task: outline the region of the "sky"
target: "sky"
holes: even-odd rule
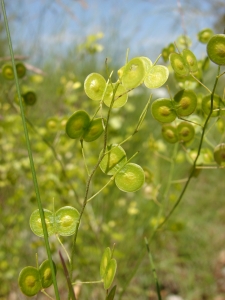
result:
[[[57,53],[63,55],[70,49],[83,42],[88,35],[103,32],[104,37],[101,41],[104,47],[102,55],[106,57],[109,55],[116,59],[124,59],[127,48],[129,48],[131,57],[143,55],[149,57],[154,61],[161,51],[163,47],[176,40],[177,37],[185,32],[193,39],[193,48],[196,44],[196,33],[206,27],[211,27],[216,17],[216,16],[209,12],[210,0],[166,0],[79,0],[19,0],[5,1],[13,41],[15,49],[24,49],[22,54],[30,56],[31,61],[35,61],[40,63],[45,61],[49,55]],[[205,48],[203,47],[198,50],[201,56],[201,51],[205,53]]]

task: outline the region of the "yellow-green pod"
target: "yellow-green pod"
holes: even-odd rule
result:
[[[13,80],[14,79],[14,75],[12,65],[8,64],[4,64],[6,65],[3,65],[2,70],[2,75],[5,79],[9,80]]]
[[[162,55],[162,57],[165,63],[166,62],[169,60],[169,55],[170,53],[167,47],[166,47],[162,49],[162,54],[161,52]]]
[[[16,63],[16,69],[18,78],[23,78],[26,74],[26,68],[24,64],[20,62],[18,63]]]
[[[46,261],[43,261],[39,268],[39,274],[42,286],[43,289],[47,288],[52,285],[53,281],[52,278],[52,274],[50,266],[49,260],[44,260]],[[56,274],[56,267],[54,261],[53,264],[55,272]]]
[[[85,80],[84,85],[84,89],[86,94],[90,99],[95,100],[101,100],[106,86],[106,82],[105,78],[101,75],[97,73],[90,73]]]
[[[169,71],[167,67],[160,65],[156,65],[155,67],[154,65],[146,75],[144,82],[145,86],[148,88],[153,89],[161,87],[167,80],[169,76]]]
[[[38,270],[34,267],[30,266],[27,266],[21,270],[20,275],[19,273],[18,283],[21,290],[26,296],[31,297],[37,294],[41,289],[42,288],[41,283],[39,278],[39,274]]]
[[[220,96],[216,94],[214,94],[213,99],[213,109],[214,110],[212,113],[211,117],[217,117],[220,113],[220,103],[222,100]],[[202,98],[202,108],[203,112],[207,115],[210,113],[211,107],[211,94],[208,94]]]
[[[174,96],[174,102],[175,100],[177,113],[180,116],[187,116],[191,114],[195,111],[197,104],[197,97],[195,93],[191,90],[186,90],[184,89],[180,91]]]
[[[102,118],[96,118],[90,122],[88,127],[85,131],[82,137],[83,138],[85,142],[91,142],[97,139],[102,134],[104,130],[103,126],[103,122]]]
[[[112,107],[115,108],[119,108],[125,105],[127,101],[128,97],[127,89],[122,85],[120,84],[117,89],[114,98],[115,96],[114,102]],[[103,100],[106,106],[110,107],[111,102],[113,97],[113,90],[117,84],[118,83],[114,83],[111,85],[110,83],[107,87],[105,95]]]
[[[108,246],[104,251],[104,252],[101,259],[100,268],[100,274],[101,278],[104,278],[104,276],[106,272],[107,266],[109,263],[111,259],[112,253],[111,254],[111,250]]]
[[[214,159],[218,165],[220,165],[225,166],[225,143],[220,143],[222,144],[217,145],[214,150]]]
[[[207,45],[207,52],[209,59],[218,65],[225,65],[225,34],[219,34],[212,36]]]
[[[56,233],[63,236],[69,236],[74,234],[76,229],[77,224],[79,219],[79,212],[74,208],[70,206],[66,206],[61,208],[55,213],[55,233]]]
[[[176,127],[172,126],[174,125],[168,124],[166,124],[162,126],[162,135],[165,140],[170,143],[176,143],[178,140],[177,131]]]
[[[161,98],[163,99],[158,99],[154,101],[151,107],[152,116],[158,121],[164,123],[170,123],[175,120],[177,115],[176,114],[172,101],[169,99]]]
[[[68,120],[66,124],[66,129],[65,129],[68,136],[72,139],[74,139],[81,138],[85,132],[88,128],[90,124],[90,117],[87,112],[83,110],[78,110],[80,111],[76,111]]]
[[[127,90],[135,88],[138,86],[143,83],[146,73],[146,69],[144,60],[139,57],[137,57],[132,59],[124,66],[124,67],[122,71],[122,75],[120,79],[121,79],[122,83],[125,87]]]
[[[142,59],[145,65],[145,72],[148,73],[152,67],[152,65],[153,65],[151,60],[147,57],[146,57],[143,56],[139,58]]]
[[[171,53],[169,57],[170,62],[172,67],[174,71],[174,72],[183,77],[189,75],[189,66],[186,61],[180,54],[176,53]]]
[[[212,30],[208,28],[201,30],[197,35],[198,39],[201,43],[206,44],[213,35],[214,34]]]
[[[180,122],[177,127],[177,131],[178,137],[181,142],[187,142],[191,141],[194,137],[195,135],[195,131],[194,127],[191,123],[187,122]]]
[[[22,95],[24,100],[25,104],[31,106],[35,104],[37,100],[36,94],[32,91],[30,91],[26,92],[26,93]]]
[[[30,222],[30,227],[34,234],[40,237],[43,237],[44,235],[41,220],[40,214],[38,209],[31,214],[29,224]],[[48,236],[50,236],[54,234],[55,233],[54,222],[55,224],[54,217],[54,216],[52,212],[46,209],[44,209],[45,221],[47,228]]]
[[[182,52],[182,56],[186,62],[189,68],[189,71],[193,73],[198,71],[198,63],[196,58],[194,54],[191,50],[187,49],[184,49]]]
[[[169,53],[169,54],[175,52],[175,47],[174,43],[170,43],[167,48]]]

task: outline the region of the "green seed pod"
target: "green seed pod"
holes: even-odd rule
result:
[[[111,250],[108,246],[104,251],[104,252],[101,259],[100,268],[100,274],[101,278],[104,278],[104,276],[106,272],[107,266],[109,263],[111,259],[112,253],[111,254]]]
[[[34,92],[30,91],[26,92],[26,93],[22,95],[24,100],[25,104],[31,106],[35,104],[37,100],[36,94]]]
[[[125,105],[127,101],[128,97],[128,94],[126,88],[122,85],[120,84],[117,89],[116,91],[115,98],[113,105],[113,108],[119,108]],[[112,101],[113,93],[113,89],[115,88],[116,84],[117,83],[113,83],[113,87],[110,83],[107,87],[106,92],[104,98],[104,102],[106,106],[110,107],[111,101]]]
[[[48,129],[49,130],[53,132],[57,131],[58,129],[58,119],[54,117],[50,118],[49,118],[46,123],[46,125]]]
[[[206,44],[213,35],[214,34],[212,30],[208,28],[201,30],[197,35],[198,39],[201,43]]]
[[[189,66],[186,61],[180,54],[176,53],[171,53],[169,57],[170,62],[172,67],[174,71],[174,72],[183,77],[189,75]]]
[[[86,94],[90,99],[95,100],[101,100],[106,86],[106,81],[103,76],[97,73],[90,73],[85,80],[84,85],[84,89]]]
[[[181,142],[187,142],[191,141],[194,137],[195,135],[195,131],[194,127],[191,123],[185,122],[180,122],[177,127],[178,137]]]
[[[87,113],[86,111],[80,110],[76,112],[68,119],[68,120],[66,124],[66,132],[68,136],[72,139],[74,139],[81,138],[85,132],[88,128],[90,124],[90,117]]]
[[[175,52],[175,45],[172,43],[170,43],[167,48],[169,53],[169,54]]]
[[[97,139],[103,132],[104,130],[103,125],[102,121],[103,122],[102,118],[97,118],[93,120],[92,120],[89,125],[87,129],[85,131],[82,137],[83,138],[85,142],[91,142]]]
[[[29,266],[22,269],[19,275],[18,282],[20,288],[23,293],[24,294],[29,297],[31,297],[37,294],[41,289],[42,288],[41,283],[39,279],[39,273],[37,269],[33,267]]]
[[[123,191],[126,192],[134,192],[140,189],[143,185],[145,181],[145,174],[143,170],[139,165],[132,163],[128,163],[116,174],[115,178],[115,182],[118,188]]]
[[[182,35],[177,38],[176,43],[179,48],[185,48],[190,47],[192,43],[191,39],[187,36],[186,35]]]
[[[207,52],[209,59],[218,65],[225,65],[225,34],[219,34],[212,36],[207,45]]]
[[[144,83],[147,88],[153,89],[161,87],[167,80],[169,76],[169,71],[167,67],[159,65],[155,65],[157,66],[153,66],[147,74],[145,78]]]
[[[109,289],[114,279],[117,267],[117,263],[115,259],[111,259],[108,264],[106,270],[103,280],[104,284],[104,289],[107,290]]]
[[[151,107],[151,111],[154,118],[158,121],[164,123],[170,123],[176,119],[176,113],[174,109],[172,101],[169,99],[161,98],[163,99],[158,99],[155,101],[153,103]]]
[[[18,78],[23,78],[26,74],[26,68],[24,64],[20,62],[16,64],[16,69]]]
[[[214,159],[218,165],[220,165],[225,166],[225,143],[220,143],[222,144],[217,145],[214,150]]]
[[[145,72],[148,73],[152,67],[152,65],[153,65],[151,60],[147,57],[142,57],[144,56],[140,57],[140,59],[142,59],[145,65]]]
[[[175,126],[168,124],[166,124],[162,126],[162,135],[165,140],[170,143],[176,143],[178,140],[177,131],[176,127],[173,127]]]
[[[5,79],[9,80],[13,80],[14,79],[14,75],[12,66],[9,64],[5,64],[4,66],[3,64],[2,71],[2,75]]]
[[[202,98],[202,109],[205,114],[208,115],[210,111],[211,107],[211,94],[208,94]],[[216,94],[214,94],[213,101],[213,110],[218,109],[212,113],[211,117],[217,117],[220,113],[220,103],[222,100],[220,96]]]
[[[189,71],[193,73],[193,72],[197,72],[198,70],[198,63],[196,58],[192,51],[188,49],[184,49],[182,52],[182,56],[186,62],[189,68]]]
[[[56,232],[54,233],[57,233],[62,236],[68,236],[73,235],[76,229],[77,224],[79,219],[79,213],[75,208],[68,206],[67,206],[60,208],[55,214],[55,227],[54,225]]]
[[[163,47],[162,51],[161,55],[162,53],[162,57],[165,63],[166,62],[169,60],[169,56],[170,52],[169,52],[168,48],[164,48]]]
[[[122,147],[121,146],[113,145],[107,148],[107,151],[111,150],[104,156],[104,157],[101,162],[100,165],[101,170],[108,175],[113,175],[126,163],[127,159],[126,153]]]
[[[180,116],[187,116],[193,113],[196,108],[197,104],[197,97],[195,93],[191,90],[186,90],[184,89],[180,91],[174,96],[174,100],[176,104],[177,114]]]
[[[29,224],[30,222],[30,227],[34,234],[40,237],[43,237],[44,235],[41,220],[39,212],[39,210],[37,209],[31,214]],[[47,227],[48,235],[49,236],[53,235],[55,233],[54,222],[54,217],[52,212],[46,209],[44,209],[45,221]]]
[[[42,286],[42,288],[47,288],[52,285],[53,280],[52,279],[52,274],[50,266],[49,260],[45,260],[41,265],[39,268],[39,274]],[[55,272],[56,274],[56,267],[54,261],[53,264]]]
[[[135,88],[138,86],[143,83],[146,73],[146,69],[144,60],[139,57],[137,57],[132,59],[125,65],[125,66],[122,73],[121,79],[122,83],[125,87],[127,90]]]

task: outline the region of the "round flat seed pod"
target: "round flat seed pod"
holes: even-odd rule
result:
[[[220,143],[222,144],[217,145],[214,150],[214,159],[218,165],[223,165],[224,167],[225,163],[225,143]]]
[[[105,290],[109,289],[114,279],[116,272],[117,267],[117,263],[115,259],[111,259],[108,264],[106,270],[106,272],[105,272],[103,280],[104,284],[104,288]]]
[[[24,294],[29,297],[31,297],[37,294],[41,289],[42,288],[41,283],[39,279],[39,273],[37,269],[31,266],[29,266],[22,269],[19,275],[18,282],[20,288],[23,293]]]
[[[207,45],[207,52],[209,59],[218,65],[225,65],[225,34],[216,34],[218,35],[214,35],[209,41]]]
[[[84,85],[84,89],[86,94],[90,99],[95,100],[101,100],[106,86],[106,82],[105,78],[101,75],[97,73],[90,73],[85,80]]]
[[[162,51],[162,57],[165,63],[166,62],[170,59],[169,58],[170,53],[168,49],[169,48],[163,48]]]
[[[35,104],[37,100],[36,94],[34,92],[30,91],[26,92],[24,95],[23,93],[23,97],[25,104],[31,106]]]
[[[102,134],[104,130],[102,122],[102,118],[96,118],[90,122],[89,126],[84,133],[82,137],[86,142],[91,142],[97,139]]]
[[[111,150],[104,156],[104,157],[101,162],[100,165],[101,170],[108,175],[113,175],[122,167],[123,167],[127,160],[126,152],[124,150],[121,146],[113,145],[110,147],[108,147],[107,151]]]
[[[30,227],[34,234],[40,237],[43,237],[44,235],[41,220],[39,212],[39,210],[36,210],[31,214],[30,219]],[[46,209],[44,209],[45,219],[46,224],[48,233],[48,236],[50,236],[54,234],[55,233],[54,226],[54,217],[52,212]]]
[[[126,192],[134,192],[140,189],[143,185],[145,181],[145,174],[143,170],[139,165],[132,163],[128,163],[123,167],[115,177],[115,182],[118,188],[123,191]]]
[[[111,254],[111,250],[108,246],[104,251],[104,253],[103,253],[100,265],[100,274],[101,278],[104,278],[104,276],[106,272],[107,266],[109,263],[111,259],[112,253]]]
[[[159,65],[155,66],[153,66],[147,74],[145,78],[144,83],[147,88],[153,89],[161,87],[167,80],[169,76],[169,71],[167,67]]]
[[[191,39],[187,36],[186,35],[182,35],[177,38],[176,43],[179,48],[185,48],[190,47],[192,43]]]
[[[164,123],[170,123],[176,119],[176,113],[173,107],[173,105],[170,99],[169,99],[161,98],[163,99],[158,99],[155,101],[153,103],[151,107],[151,111],[154,118],[158,121]]]
[[[182,51],[182,55],[184,59],[189,67],[190,72],[197,72],[198,68],[198,63],[196,58],[194,54],[191,50],[187,49],[185,49]]]
[[[74,234],[79,218],[79,212],[74,208],[69,206],[65,206],[58,210],[55,215],[55,220],[56,224],[55,225],[56,233],[63,236],[69,236]]]
[[[119,108],[125,105],[127,101],[128,97],[127,89],[122,85],[120,84],[117,89],[116,92],[114,101],[113,106],[113,108]],[[114,82],[113,87],[109,84],[107,87],[106,94],[105,92],[104,102],[106,106],[110,107],[111,101],[112,101],[113,93],[113,88],[114,88],[116,84]]]
[[[202,109],[206,115],[208,115],[210,111],[211,107],[211,94],[208,94],[202,98]],[[213,117],[217,117],[220,113],[220,109],[219,111],[220,105],[220,101],[222,101],[221,97],[216,94],[214,94],[213,101],[213,110],[215,109],[219,109],[217,111],[213,111],[213,112],[211,116]]]
[[[40,266],[39,269],[39,273],[41,281],[42,287],[43,288],[47,288],[52,285],[52,274],[50,266],[49,260],[45,260]],[[53,261],[54,268],[56,274],[56,268],[54,263]]]
[[[180,54],[176,53],[171,53],[169,57],[170,62],[173,69],[175,73],[179,74],[181,76],[185,76],[189,75],[189,67],[187,63],[183,57]]]
[[[121,79],[122,83],[125,87],[127,90],[135,88],[138,86],[143,83],[146,74],[145,67],[145,63],[141,58],[137,57],[132,59],[125,65],[125,66],[123,70]]]
[[[172,43],[170,43],[167,48],[169,52],[169,54],[175,52],[175,45]]]
[[[168,124],[166,124],[162,126],[162,135],[165,140],[170,143],[176,143],[178,140],[177,131],[176,127],[173,127],[175,126]]]
[[[24,64],[20,62],[21,63],[17,63],[16,65],[16,69],[18,78],[23,78],[26,74],[26,68]]]
[[[179,140],[182,142],[187,142],[191,141],[194,137],[195,135],[195,131],[194,126],[190,123],[186,122],[182,122],[178,124],[177,129]]]
[[[90,123],[90,116],[85,111],[81,110],[80,110],[76,112],[68,119],[68,120],[66,124],[66,132],[69,137],[73,139],[79,138],[83,135],[85,131],[88,127]]]
[[[206,44],[213,35],[213,31],[211,29],[207,28],[202,30],[197,34],[197,36],[199,41],[202,43]]]
[[[143,56],[139,58],[142,59],[145,65],[145,70],[146,74],[149,72],[152,67],[152,65],[153,65],[151,60],[147,57],[146,57]]]
[[[5,79],[9,80],[13,80],[14,79],[14,75],[12,66],[9,64],[5,64],[4,66],[3,64],[2,71],[2,75]]]
[[[191,90],[186,90],[184,89],[180,91],[174,96],[174,100],[176,104],[177,114],[180,116],[187,116],[191,114],[195,111],[197,104],[197,97],[195,93]]]

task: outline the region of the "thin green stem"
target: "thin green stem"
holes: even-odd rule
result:
[[[97,281],[93,281],[83,282],[79,281],[72,283],[72,285],[83,284],[90,284],[103,283],[103,280],[102,279]]]
[[[57,283],[52,258],[48,237],[47,227],[45,222],[45,218],[43,209],[40,196],[39,188],[36,175],[31,147],[29,137],[23,106],[19,83],[17,75],[14,57],[14,53],[11,38],[5,7],[4,0],[1,0],[2,9],[3,13],[6,30],[8,41],[10,53],[12,61],[12,65],[14,74],[16,87],[18,95],[20,105],[21,115],[23,125],[24,133],[26,141],[28,153],[32,175],[34,187],[36,195],[38,207],[40,215],[44,236],[45,245],[50,265],[52,276],[55,293],[56,299],[60,299]]]
[[[43,288],[41,291],[41,292],[50,299],[52,300],[56,300],[50,296]]]
[[[85,156],[83,144],[83,140],[80,140],[82,155],[84,163],[88,176],[90,175],[87,164]]]
[[[205,86],[202,82],[191,73],[189,74],[201,85],[211,94],[212,93],[209,88]]]
[[[150,251],[149,244],[147,239],[145,236],[145,242],[149,258],[152,271],[156,286],[157,293],[158,297],[158,300],[162,300],[160,292],[160,289],[157,275],[155,267],[153,260],[152,255]]]
[[[69,263],[71,262],[70,256],[69,255],[64,245],[60,239],[57,233],[56,236],[65,253],[68,259]]]

